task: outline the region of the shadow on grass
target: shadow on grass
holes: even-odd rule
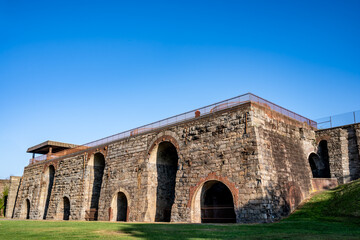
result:
[[[122,232],[130,235],[133,237],[151,240],[162,239],[184,239],[197,238],[208,239],[219,238],[222,231],[221,226],[204,225],[196,224],[126,224],[119,230]]]

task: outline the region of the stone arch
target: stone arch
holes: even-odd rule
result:
[[[110,221],[122,221],[126,222],[128,219],[128,198],[124,192],[118,191],[113,197],[110,210],[112,211],[110,215]]]
[[[199,182],[193,187],[190,188],[190,194],[188,202],[187,207],[190,208],[190,221],[193,223],[201,223],[201,195],[202,189],[205,183],[209,181],[218,181],[224,184],[230,191],[232,195],[234,204],[234,208],[236,207],[239,200],[238,190],[233,182],[229,181],[227,177],[218,176],[215,172],[211,172],[207,177],[203,178],[201,178]]]
[[[308,158],[309,164],[311,168],[313,178],[330,178],[329,156],[328,154],[327,141],[325,140],[320,140],[318,148],[317,153],[311,152]]]
[[[97,152],[91,155],[86,167],[85,174],[85,185],[84,189],[85,193],[85,218],[88,220],[97,220],[98,214],[100,194],[101,192],[101,187],[103,180],[105,165],[105,155],[101,152]]]
[[[324,141],[328,141],[332,138],[331,137],[330,135],[325,135],[321,136],[316,136],[315,143],[317,145],[319,145],[320,142],[326,140]]]
[[[162,142],[169,142],[173,144],[179,153],[180,147],[179,143],[181,142],[178,138],[174,133],[169,131],[165,131],[165,132],[160,133],[151,141],[147,150],[148,155],[152,155],[151,154],[156,146]]]
[[[31,207],[31,203],[29,198],[27,198],[23,203],[21,208],[21,212],[20,217],[22,219],[30,219],[30,213]]]
[[[57,202],[56,215],[55,219],[60,220],[70,220],[71,218],[71,207],[72,205],[70,196],[66,194],[67,195],[64,195],[60,198],[59,198]]]
[[[55,166],[51,164],[48,166],[47,166],[43,174],[43,178],[41,190],[40,203],[40,207],[43,207],[43,214],[42,218],[45,219],[46,219],[48,211],[50,200],[54,182],[55,174]]]
[[[168,222],[171,220],[171,212],[173,204],[175,200],[175,194],[176,176],[178,168],[178,145],[174,138],[170,136],[163,136],[153,142],[149,150],[149,178],[148,176],[149,187],[147,195],[148,203],[147,210],[145,216],[145,221]]]
[[[129,217],[130,211],[129,207],[131,206],[131,199],[129,194],[125,189],[121,188],[120,188],[116,190],[112,195],[111,205],[109,209],[109,221],[128,221]],[[118,218],[118,207],[122,201],[118,202],[118,194],[121,193],[124,195],[122,197],[126,198],[126,211],[125,220],[117,220]]]
[[[235,207],[234,200],[234,196],[231,190],[227,185],[220,181],[216,180],[209,180],[202,183],[194,195],[192,204],[191,213],[191,221],[199,223],[235,223],[236,221]]]
[[[71,206],[69,198],[66,196],[64,196],[62,202],[63,206],[62,207],[62,213],[63,217],[62,220],[68,220],[70,219],[71,211]]]

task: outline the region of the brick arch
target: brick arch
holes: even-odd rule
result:
[[[329,135],[325,135],[323,136],[316,136],[315,143],[317,146],[318,146],[320,142],[324,140],[328,142],[331,138],[331,136]]]
[[[59,166],[58,165],[58,161],[52,161],[45,163],[42,171],[43,175],[47,169],[48,168],[51,166],[53,166],[55,171],[57,171]]]
[[[205,183],[209,181],[217,181],[223,183],[230,191],[233,197],[234,209],[238,205],[239,199],[239,191],[234,182],[230,181],[227,177],[217,175],[215,174],[217,173],[213,172],[209,174],[208,175],[208,176],[204,178],[201,178],[196,185],[190,188],[190,192],[188,201],[187,206],[190,210],[190,218],[191,222],[198,222],[198,220],[196,220],[194,216],[196,211],[199,211],[199,209],[195,209],[195,203],[196,199],[195,199],[198,194],[198,193],[202,188]]]
[[[95,149],[95,148],[90,150],[86,152],[86,164],[88,163],[92,156],[93,157],[96,153],[100,153],[104,156],[105,162],[106,165],[106,161],[107,157],[106,159],[108,152],[108,146],[102,146],[104,147],[100,147]]]
[[[193,187],[190,188],[190,192],[189,199],[187,205],[187,207],[191,208],[193,198],[195,194],[201,187],[204,183],[209,181],[214,180],[221,182],[227,186],[231,192],[233,196],[234,201],[234,205],[237,205],[239,198],[239,192],[237,188],[233,182],[229,181],[227,177],[218,176],[215,172],[211,172],[207,177],[203,178],[201,178],[199,182]]]
[[[287,184],[286,191],[285,200],[289,208],[290,213],[294,211],[300,204],[304,198],[304,195],[299,186],[294,182],[291,182]]]
[[[180,148],[179,145],[179,141],[174,138],[173,136],[167,135],[163,135],[159,136],[158,134],[157,138],[156,138],[151,142],[150,146],[147,151],[148,155],[150,155],[155,146],[161,143],[162,142],[168,142],[172,143],[175,147],[178,153],[179,153]]]

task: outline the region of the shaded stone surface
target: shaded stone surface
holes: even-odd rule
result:
[[[316,131],[316,136],[317,142],[327,141],[329,161],[329,166],[331,178],[336,178],[339,184],[346,183],[352,180],[358,179],[360,176],[360,161],[359,154],[360,150],[359,146],[360,138],[360,124],[354,124],[350,125],[322,130]]]

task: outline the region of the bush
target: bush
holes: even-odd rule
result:
[[[8,187],[5,187],[2,193],[0,200],[0,216],[5,216],[6,209],[6,205],[9,189]]]

